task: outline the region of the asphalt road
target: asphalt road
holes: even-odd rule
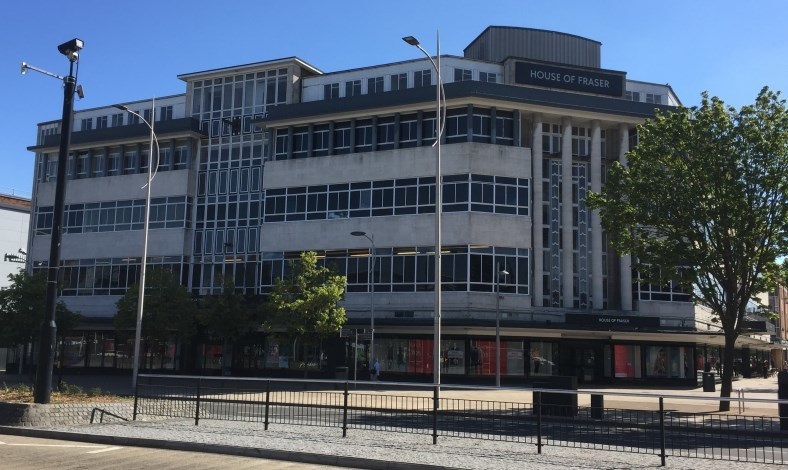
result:
[[[196,470],[211,469],[222,470],[230,468],[234,470],[257,469],[274,470],[295,469],[300,470],[337,469],[338,467],[269,460],[260,458],[231,456],[227,455],[134,447],[116,446],[5,435],[0,435],[0,469],[35,470],[54,468],[65,470],[88,469],[102,469],[137,470],[149,468],[160,470],[172,470],[181,469]]]

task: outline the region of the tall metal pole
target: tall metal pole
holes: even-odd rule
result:
[[[500,367],[500,294],[500,269],[499,262],[496,262],[495,269],[495,284],[496,306],[496,321],[495,325],[496,345],[495,349],[496,351],[496,387],[500,387],[501,374]]]
[[[430,61],[437,74],[436,87],[436,141],[434,145],[436,149],[435,202],[435,281],[434,290],[435,296],[434,303],[434,346],[433,353],[434,357],[433,372],[433,377],[435,389],[435,408],[438,409],[439,403],[441,376],[441,347],[440,343],[441,337],[441,283],[442,279],[441,268],[441,256],[442,246],[441,239],[442,185],[441,156],[441,141],[443,129],[441,115],[441,98],[443,86],[440,65],[440,55],[439,32],[436,32],[436,60],[423,48],[415,37],[409,36],[401,38],[408,44],[418,48]]]
[[[368,272],[368,282],[370,286],[370,316],[371,329],[370,342],[370,349],[368,354],[369,368],[373,366],[375,357],[374,355],[375,349],[374,345],[375,331],[375,303],[374,299],[375,291],[374,271],[376,250],[374,240],[374,234],[368,234],[363,231],[352,231],[351,236],[364,237],[369,241],[371,246],[370,257],[371,258],[370,265]]]
[[[436,171],[435,194],[435,274],[434,337],[434,384],[436,388],[436,398],[439,404],[441,377],[441,342],[442,288],[441,253],[442,249],[441,236],[442,191],[441,152],[442,129],[441,122],[441,83],[439,32],[436,32],[436,62],[435,67],[437,75],[436,84]]]
[[[73,116],[73,103],[76,86],[76,80],[73,75],[74,63],[78,56],[69,56],[70,64],[69,76],[63,78],[64,84],[64,95],[60,133],[61,132],[53,215],[53,221],[51,237],[46,298],[46,316],[41,328],[36,377],[34,389],[34,403],[46,404],[50,402],[57,329],[56,322],[57,296],[57,288],[60,260],[61,238],[64,210],[64,199],[66,184],[66,174]]]
[[[133,368],[132,389],[136,389],[139,370],[141,342],[141,330],[144,307],[144,300],[149,232],[149,220],[151,197],[151,188],[153,176],[154,156],[157,170],[159,165],[158,144],[154,129],[155,121],[155,98],[152,98],[152,105],[150,122],[138,113],[131,110],[125,106],[121,105],[115,105],[117,108],[137,117],[145,124],[149,127],[150,131],[147,182],[145,186],[146,190],[146,199],[144,215],[143,238],[143,251],[141,261],[137,310],[135,332]],[[154,149],[154,142],[157,144]]]

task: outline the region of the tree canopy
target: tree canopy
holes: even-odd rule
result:
[[[148,272],[146,280],[146,291],[143,307],[143,316],[141,336],[152,340],[165,341],[172,336],[184,339],[192,337],[196,331],[196,306],[186,288],[181,285],[177,276],[170,271],[161,269],[153,269]],[[114,320],[115,328],[119,330],[135,329],[138,306],[139,285],[134,283],[117,302],[117,314]]]
[[[326,267],[318,265],[316,252],[303,252],[298,261],[291,262],[289,275],[282,279],[278,279],[268,298],[267,306],[272,315],[273,326],[284,327],[292,337],[299,337],[308,334],[314,334],[322,338],[340,330],[346,321],[346,313],[344,308],[338,305],[344,294],[347,282],[346,277],[334,274]]]
[[[611,236],[611,245],[619,252],[633,255],[633,266],[658,277],[651,282],[680,281],[697,303],[709,308],[723,329],[725,341],[722,396],[730,397],[735,341],[744,330],[746,306],[758,294],[772,289],[779,271],[776,261],[787,254],[788,206],[783,198],[788,190],[788,114],[779,93],[763,88],[754,103],[738,110],[725,106],[722,100],[704,93],[699,107],[677,109],[660,113],[638,127],[638,145],[628,152],[628,165],[613,164],[601,194],[591,196],[591,206],[599,210],[603,226]],[[720,409],[728,409],[729,402],[721,402]],[[660,267],[652,270],[642,269],[645,265]]]
[[[46,305],[47,273],[43,271],[38,272],[31,276],[21,270],[17,273],[8,275],[10,285],[0,290],[0,346],[12,346],[37,341],[40,335],[42,324],[46,315]],[[70,331],[75,327],[81,316],[69,310],[63,302],[58,302],[56,308],[56,324],[60,334]]]
[[[232,278],[225,278],[223,282],[223,289],[220,294],[206,297],[202,300],[198,317],[199,324],[203,327],[205,333],[213,339],[222,339],[231,342],[240,337],[261,327],[262,322],[249,299],[237,291]]]

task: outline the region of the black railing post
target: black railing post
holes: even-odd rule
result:
[[[535,393],[534,406],[536,407],[537,421],[537,449],[539,454],[543,453],[542,452],[542,400],[541,391],[537,390]]]
[[[197,426],[199,422],[200,407],[201,389],[201,378],[198,380],[196,398],[196,408],[195,417],[195,426]]]
[[[666,466],[666,433],[664,419],[665,415],[664,408],[664,397],[659,397],[659,410],[660,430],[661,466]]]
[[[345,381],[344,384],[343,401],[344,399],[343,406],[343,421],[342,428],[343,432],[341,436],[346,437],[347,433],[348,404],[349,398],[349,392],[348,381]]]
[[[138,410],[138,405],[139,387],[139,383],[138,381],[135,385],[134,392],[133,414],[133,420],[136,421],[137,414]]]
[[[438,421],[439,399],[439,387],[437,384],[433,389],[433,445],[437,445],[438,429]]]
[[[268,430],[269,422],[269,418],[270,396],[270,380],[266,380],[265,403],[264,426],[264,430]]]

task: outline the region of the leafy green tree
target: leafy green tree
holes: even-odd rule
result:
[[[340,330],[346,321],[346,313],[344,308],[338,305],[344,294],[347,282],[346,277],[334,274],[328,268],[318,265],[316,252],[303,252],[298,261],[290,262],[290,273],[283,279],[278,279],[268,298],[267,307],[272,316],[272,326],[285,329],[293,340],[293,349],[295,354],[298,339],[308,335],[321,339]]]
[[[650,282],[680,281],[687,292],[691,292],[695,302],[710,309],[725,335],[725,350],[722,375],[721,397],[731,397],[735,342],[744,330],[747,304],[758,294],[772,289],[779,270],[776,260],[788,254],[788,205],[785,200],[788,189],[788,114],[779,94],[763,88],[754,104],[737,109],[726,107],[720,99],[703,94],[700,106],[659,113],[638,128],[639,143],[628,155],[628,166],[613,164],[602,194],[592,196],[592,207],[599,209],[603,226],[611,235],[611,244],[619,253],[632,253],[635,267],[656,266],[660,269],[641,269],[657,277]],[[730,402],[720,401],[720,411],[729,411]]]
[[[9,286],[0,289],[0,345],[10,347],[39,341],[42,324],[46,316],[46,306],[47,272],[39,271],[31,276],[21,270],[15,274],[10,274],[8,278],[10,282]],[[56,304],[56,317],[57,331],[60,335],[72,331],[80,320],[82,316],[69,310],[61,300]]]
[[[233,279],[228,278],[223,281],[223,288],[220,295],[205,297],[201,303],[198,315],[198,321],[203,331],[210,339],[223,341],[223,347],[225,363],[223,367],[230,367],[227,359],[231,356],[233,343],[245,335],[258,330],[263,325],[258,312],[253,305],[253,301],[236,290]]]
[[[146,290],[143,308],[141,335],[146,341],[153,341],[166,342],[171,336],[186,340],[192,337],[196,331],[196,306],[186,288],[180,284],[178,277],[172,271],[160,269],[152,269],[146,275]],[[117,313],[114,319],[115,328],[120,331],[135,329],[138,306],[139,285],[134,283],[116,303]]]

